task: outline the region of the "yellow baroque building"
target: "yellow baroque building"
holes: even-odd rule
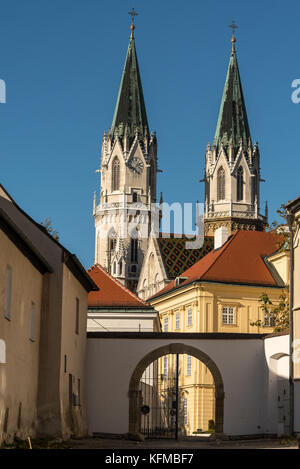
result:
[[[289,260],[289,253],[279,249],[280,237],[273,233],[253,231],[236,231],[222,246],[216,245],[215,249],[207,255],[149,300],[151,304],[159,312],[163,332],[218,333],[272,333],[274,328],[270,316],[265,315],[261,307],[260,296],[265,292],[274,305],[278,304],[280,295],[286,290],[288,284]],[[188,434],[198,433],[213,429],[214,417],[214,385],[212,376],[206,366],[196,359],[185,355],[180,355],[179,371],[180,401],[183,405],[181,428],[183,433]],[[167,376],[174,373],[174,356],[170,355],[161,359],[159,376],[164,377],[160,385],[161,392],[166,386]],[[223,233],[224,241],[224,228],[219,228]],[[257,323],[254,327],[250,323]]]

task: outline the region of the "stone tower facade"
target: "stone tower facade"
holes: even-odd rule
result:
[[[224,88],[214,140],[212,145],[208,144],[206,149],[205,164],[205,219],[205,235],[213,235],[216,229],[222,226],[227,227],[229,234],[236,230],[258,230],[262,231],[267,223],[267,205],[265,216],[260,214],[260,155],[257,143],[252,144],[236,54],[235,45],[236,37],[232,36],[232,47],[227,75]]]
[[[99,263],[110,273],[119,280],[128,288],[135,291],[148,242],[151,226],[151,204],[156,203],[157,143],[155,133],[150,134],[145,106],[133,32],[135,26],[131,25],[131,34],[119,91],[111,128],[103,136],[100,168],[101,178],[100,199],[99,204],[95,193],[93,216],[94,214],[96,236],[95,249],[95,263]]]

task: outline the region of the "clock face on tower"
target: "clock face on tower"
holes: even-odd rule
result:
[[[142,174],[144,167],[143,161],[139,158],[138,157],[134,157],[129,161],[128,165],[131,171],[132,171],[138,174]]]

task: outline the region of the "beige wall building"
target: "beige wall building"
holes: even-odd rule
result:
[[[0,424],[1,440],[10,440],[17,434],[24,436],[60,436],[67,439],[71,434],[79,436],[87,433],[85,393],[85,362],[87,307],[88,292],[98,288],[90,278],[76,257],[50,236],[44,228],[29,217],[14,201],[0,185],[0,209],[3,219],[11,226],[23,242],[16,245],[1,230],[1,247],[0,300],[3,307],[0,322],[0,339],[4,340],[6,345],[6,363],[0,363]],[[5,317],[5,309],[9,307],[11,318]]]
[[[5,363],[0,364],[0,442],[4,439],[13,435],[23,438],[35,434],[37,421],[38,375],[39,369],[40,327],[41,316],[42,294],[45,277],[51,270],[46,262],[37,252],[0,208],[0,337],[6,344]]]

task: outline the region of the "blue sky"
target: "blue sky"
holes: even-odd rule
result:
[[[93,192],[99,189],[99,176],[94,172],[99,166],[101,138],[111,123],[130,33],[128,12],[134,6],[137,12],[135,38],[150,129],[157,131],[159,166],[164,172],[158,175],[158,192],[163,191],[165,202],[204,200],[204,186],[198,181],[203,177],[205,146],[213,137],[229,59],[231,31],[228,27],[233,18],[239,26],[236,47],[252,137],[260,145],[262,177],[267,180],[261,186],[261,206],[268,200],[270,221],[276,218],[276,210],[281,204],[300,195],[300,152],[299,141],[300,105],[291,103],[291,82],[299,77],[300,9],[298,1],[256,0],[249,2],[212,0],[208,1],[150,0],[119,0],[108,2],[100,0],[1,0],[0,21],[0,78],[5,80],[7,88],[7,104],[0,104],[0,181],[23,208],[38,221],[50,218],[64,245],[78,256],[86,268],[93,263],[94,247],[94,228],[92,214]]]

